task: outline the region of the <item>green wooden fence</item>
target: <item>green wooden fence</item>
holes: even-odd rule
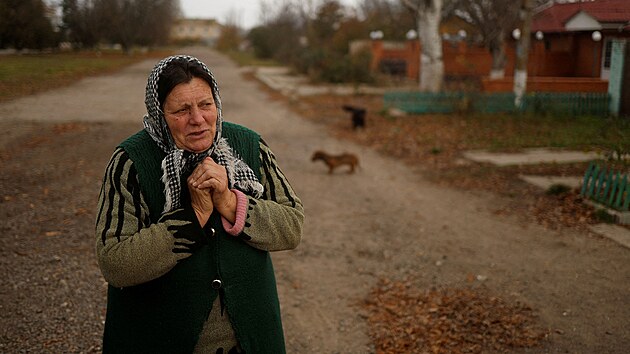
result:
[[[604,116],[609,114],[610,95],[606,93],[557,93],[540,92],[527,95],[523,107],[525,111],[559,113],[568,113],[574,115],[593,115]]]
[[[581,190],[581,194],[585,197],[605,206],[620,211],[629,211],[630,203],[630,184],[627,174],[623,174],[619,171],[601,165],[594,162],[589,164],[585,174]]]
[[[389,108],[394,107],[408,113],[420,114],[427,113],[450,113],[462,111],[486,113],[511,112],[560,113],[575,115],[588,115],[605,116],[609,114],[610,95],[606,93],[552,93],[540,92],[525,95],[522,106],[515,107],[515,93],[476,93],[450,92],[434,93],[411,91],[392,91],[384,94],[383,98],[385,107]]]

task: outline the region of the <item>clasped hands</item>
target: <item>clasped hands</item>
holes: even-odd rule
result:
[[[229,223],[234,223],[236,215],[236,206],[237,200],[236,196],[229,188],[227,173],[225,167],[214,162],[212,158],[206,157],[203,161],[199,163],[188,178],[187,183],[191,198],[191,204],[201,225],[205,226],[210,216],[215,208]]]

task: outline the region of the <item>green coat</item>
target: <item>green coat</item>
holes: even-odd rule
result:
[[[221,292],[239,344],[248,353],[285,353],[283,332],[273,267],[269,253],[253,248],[240,239],[224,232],[218,212],[214,212],[204,230],[209,235],[213,230],[217,233],[204,245],[191,256],[179,262],[175,267],[162,277],[140,285],[123,288],[109,287],[103,349],[104,353],[192,353],[204,323],[207,319],[216,296]],[[150,210],[151,220],[154,224],[159,220],[165,201],[161,167],[161,162],[165,155],[146,132],[142,130],[121,144],[133,162],[141,185],[141,191]],[[223,126],[223,135],[242,159],[258,174],[260,169],[259,150],[259,136],[246,128],[226,122]],[[222,287],[217,290],[211,286],[214,279],[222,280]]]

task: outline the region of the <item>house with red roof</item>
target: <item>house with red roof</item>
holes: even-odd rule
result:
[[[630,42],[630,0],[582,0],[581,2],[553,1],[534,10],[531,27],[531,42],[528,61],[528,91],[565,92],[607,92],[611,63],[612,42],[617,39],[626,39]],[[513,90],[513,76],[517,41],[511,37],[506,40],[506,51],[507,61],[504,79],[489,79],[492,59],[488,49],[466,40],[455,41],[444,39],[443,56],[446,77],[468,77],[479,78],[485,91],[494,92],[500,91],[509,92]],[[389,62],[402,63],[402,75],[410,79],[417,79],[421,66],[419,59],[422,44],[414,39],[392,45],[385,41],[378,39],[371,41],[372,69],[383,71],[382,67]],[[456,36],[441,28],[444,38]]]
[[[527,68],[533,76],[580,77],[600,78],[604,80],[608,79],[610,71],[612,42],[616,39],[630,39],[630,0],[594,0],[590,1],[556,3],[552,3],[536,9],[532,20],[531,31],[533,36],[532,41],[532,59],[534,65]]]

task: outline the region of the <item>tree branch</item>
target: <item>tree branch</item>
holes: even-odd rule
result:
[[[402,4],[409,9],[415,12],[416,13],[418,13],[420,8],[419,5],[410,0],[401,0]]]

